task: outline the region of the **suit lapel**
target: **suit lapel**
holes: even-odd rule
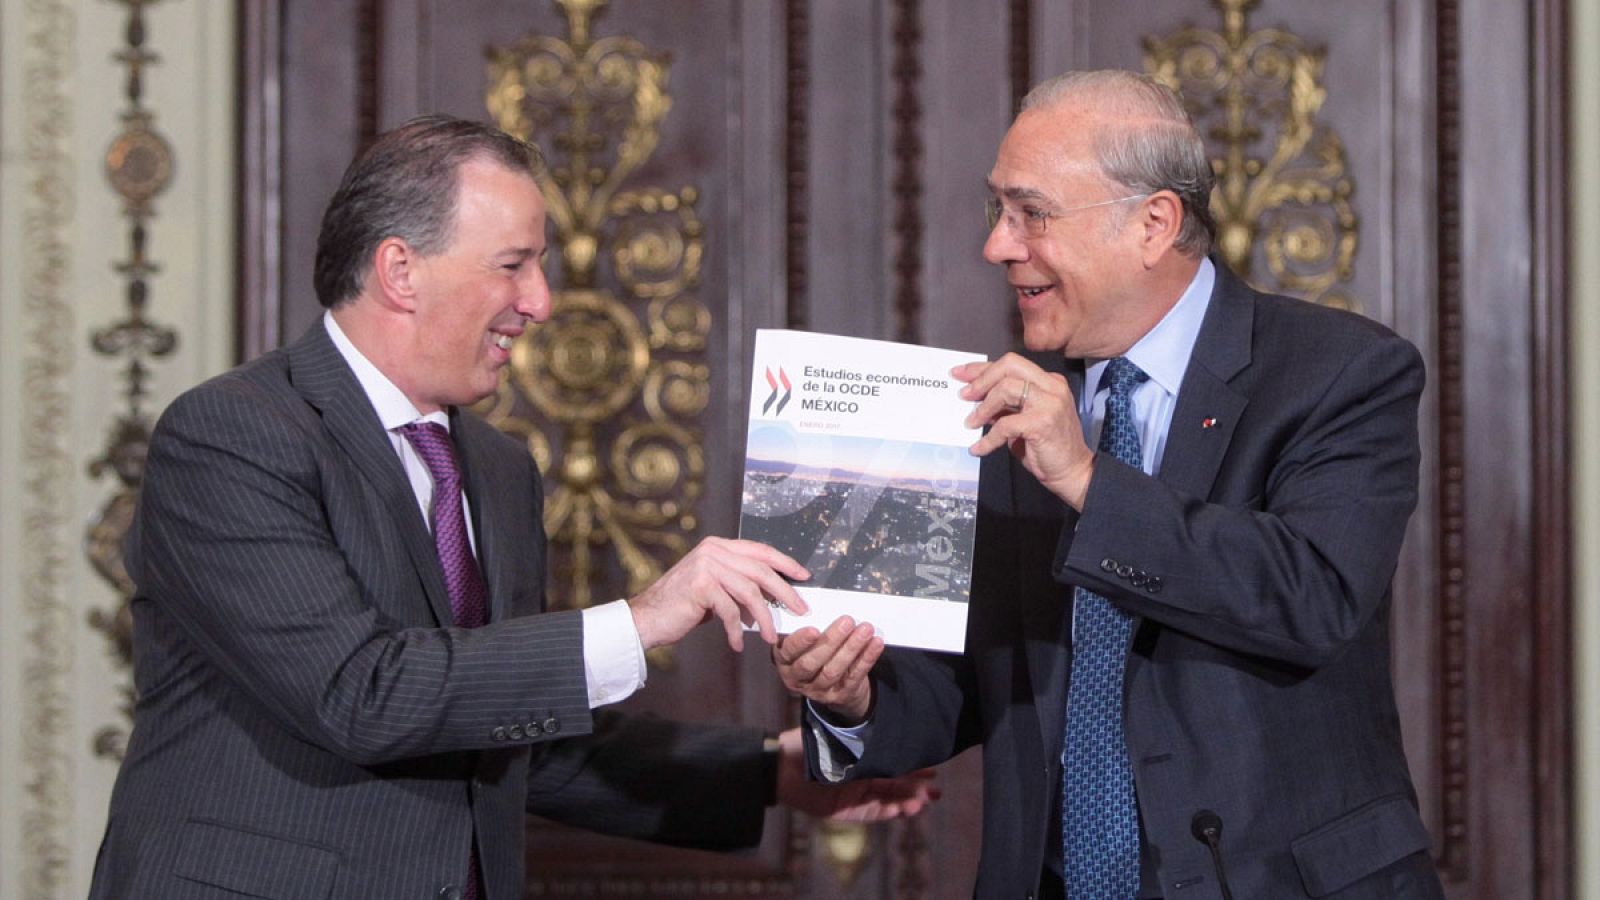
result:
[[[1247,404],[1247,398],[1227,383],[1250,363],[1254,312],[1247,287],[1219,262],[1216,266],[1216,285],[1177,398],[1158,477],[1170,487],[1201,499],[1209,496],[1235,428]]]
[[[490,622],[503,620],[507,614],[506,603],[511,587],[507,566],[511,556],[502,545],[502,530],[496,524],[508,521],[508,511],[500,507],[504,501],[503,492],[496,490],[491,473],[488,451],[464,416],[453,409],[451,427],[463,468],[463,479],[470,506],[478,562],[490,593]]]
[[[453,623],[453,617],[434,542],[419,512],[416,500],[398,457],[365,393],[319,319],[302,338],[288,348],[292,384],[319,413],[325,430],[377,491],[388,514],[402,535],[407,559],[415,568],[435,617],[442,626]]]

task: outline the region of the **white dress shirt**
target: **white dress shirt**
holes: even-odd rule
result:
[[[626,601],[620,600],[582,610],[584,663],[590,707],[621,701],[644,685],[647,671],[642,645]],[[402,391],[355,347],[329,311],[322,318],[330,338],[353,371],[378,416],[400,461],[415,495],[423,521],[430,528],[434,483],[425,463],[399,429],[412,422],[434,422],[449,430],[449,416],[441,410],[422,416]],[[463,491],[463,509],[469,540],[476,555],[476,541],[469,502]]]

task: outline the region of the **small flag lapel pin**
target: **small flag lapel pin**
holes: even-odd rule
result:
[[[1202,429],[1210,429],[1215,427],[1217,423],[1216,417],[1207,417],[1202,420],[1201,425]]]

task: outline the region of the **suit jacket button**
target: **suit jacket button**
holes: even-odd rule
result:
[[[538,721],[530,721],[524,726],[526,733],[529,737],[538,737],[543,731],[543,727]]]
[[[491,732],[491,738],[496,741],[505,741],[508,737],[506,728],[502,726],[496,726]]]
[[[1108,573],[1113,572],[1117,569],[1117,563],[1114,559],[1108,558],[1101,559],[1100,566],[1101,570]]]
[[[1123,564],[1116,567],[1115,573],[1119,578],[1127,579],[1133,574],[1134,570],[1131,565]]]
[[[1162,579],[1158,576],[1149,576],[1149,577],[1144,587],[1147,592],[1153,594],[1159,593],[1162,589]]]
[[[547,718],[543,723],[543,729],[546,734],[554,734],[558,733],[560,729],[559,722],[554,716]]]
[[[1149,578],[1148,574],[1142,571],[1135,571],[1130,578],[1130,583],[1135,586],[1142,586],[1146,584]]]
[[[510,739],[515,740],[523,740],[524,734],[522,726],[515,724],[509,727],[508,732]]]
[[[463,894],[462,889],[452,885],[440,889],[437,896],[440,900],[462,900]]]

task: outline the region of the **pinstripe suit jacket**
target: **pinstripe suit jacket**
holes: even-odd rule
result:
[[[759,732],[590,714],[583,664],[580,614],[543,612],[544,542],[540,477],[526,449],[467,412],[452,415],[491,605],[491,624],[471,631],[447,627],[452,616],[434,545],[396,455],[358,383],[319,321],[301,340],[185,393],[164,413],[153,434],[141,501],[129,542],[137,703],[127,755],[117,781],[90,897],[433,898],[461,883],[476,832],[488,900],[522,897],[525,811],[609,832],[710,848],[750,845],[760,838],[763,790]]]
[[[869,777],[929,766],[979,742],[984,747],[983,848],[975,893],[982,897],[1034,897],[1047,853],[1059,850],[1060,758],[1071,661],[1070,622],[1074,586],[1084,585],[1136,617],[1124,680],[1124,736],[1136,783],[1145,862],[1145,895],[1180,900],[1218,900],[1222,895],[1208,848],[1190,833],[1196,812],[1211,809],[1224,821],[1221,850],[1233,897],[1267,900],[1330,896],[1346,900],[1434,900],[1442,896],[1404,757],[1389,668],[1389,585],[1416,496],[1419,458],[1417,413],[1424,368],[1415,347],[1369,319],[1250,289],[1218,262],[1216,286],[1177,399],[1160,472],[1154,478],[1101,454],[1081,516],[1044,488],[1007,452],[984,459],[967,649],[963,657],[892,651],[874,669],[875,704],[871,737],[851,777]],[[1076,394],[1083,374],[1057,358],[1038,362],[1064,374]]]

